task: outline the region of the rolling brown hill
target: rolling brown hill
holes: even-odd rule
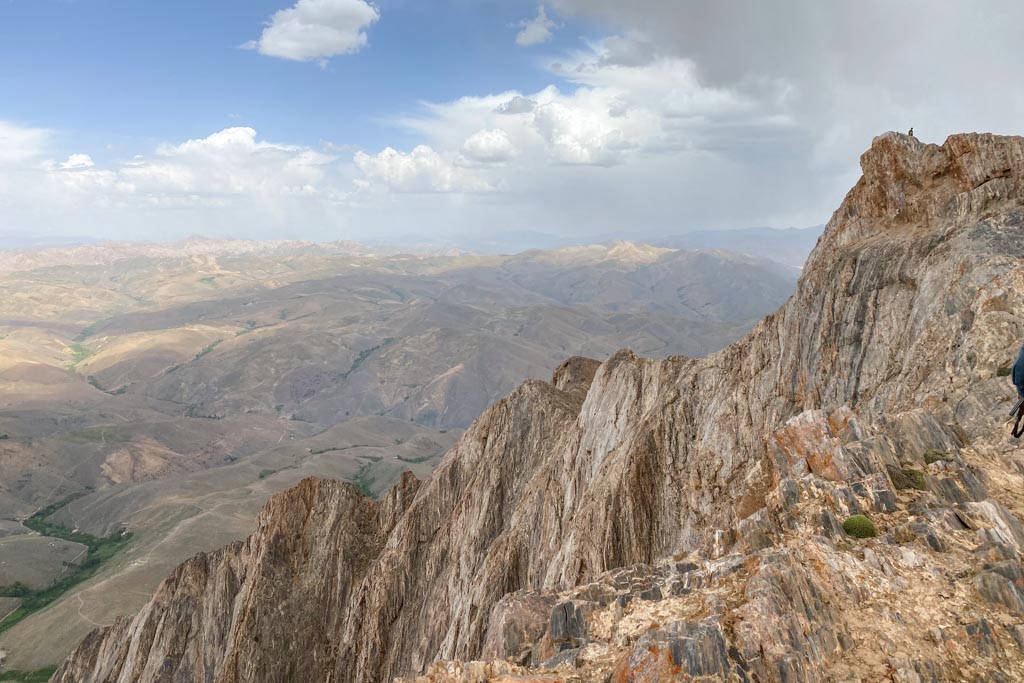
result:
[[[12,532],[0,539],[0,586],[24,579],[37,588],[64,574],[78,547],[31,534],[19,521],[57,504],[47,521],[103,538],[129,529],[134,539],[93,577],[0,635],[10,666],[28,670],[57,662],[92,628],[141,607],[166,573],[188,556],[246,537],[267,497],[311,475],[350,480],[367,494],[381,495],[407,471],[426,477],[475,417],[526,379],[545,377],[569,354],[605,355],[626,344],[655,355],[706,354],[741,336],[759,315],[776,307],[794,287],[793,272],[769,262],[720,252],[690,253],[625,243],[508,256],[378,253],[350,243],[312,244],[191,241],[178,245],[101,244],[78,248],[0,254],[0,435],[0,517]]]

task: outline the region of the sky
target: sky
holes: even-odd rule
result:
[[[545,3],[500,0],[0,0],[0,234],[83,236],[100,239],[167,240],[183,236],[427,241],[461,235],[542,232],[576,239],[645,238],[703,229],[824,224],[859,175],[858,158],[878,133],[912,127],[922,140],[940,143],[951,133],[976,130],[1019,135],[1024,118],[1023,2],[1003,1],[864,0],[854,3],[813,0],[551,0]]]

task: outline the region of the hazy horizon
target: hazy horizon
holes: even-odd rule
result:
[[[162,239],[106,239],[83,236],[38,236],[0,232],[0,252],[30,252],[73,249],[80,247],[127,246],[163,246],[181,244],[232,242],[292,242],[326,246],[342,242],[357,244],[371,250],[380,249],[384,253],[399,253],[405,249],[413,253],[434,254],[455,252],[498,255],[523,253],[533,250],[554,250],[583,247],[621,242],[684,250],[721,250],[757,256],[799,269],[824,229],[823,225],[800,228],[777,228],[761,227],[719,230],[695,230],[662,236],[615,235],[558,235],[522,230],[479,235],[469,234],[438,236],[397,235],[361,240],[306,240],[300,239],[264,240],[226,235],[218,237],[198,234]]]

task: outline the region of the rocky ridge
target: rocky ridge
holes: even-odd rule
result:
[[[876,139],[862,158],[863,175],[829,223],[790,301],[740,342],[705,359],[647,360],[623,350],[604,362],[572,359],[548,382],[531,381],[483,413],[425,483],[407,477],[381,501],[366,501],[347,484],[310,480],[270,500],[249,540],[183,563],[139,614],[89,636],[54,676],[54,681],[389,681],[399,676],[418,681],[848,681],[1017,680],[1024,676],[1023,454],[1000,424],[1013,395],[1001,371],[1012,361],[1024,329],[1024,138],[973,134],[952,136],[940,147],[890,132]],[[879,529],[877,538],[857,540],[842,529],[852,514],[867,514]]]

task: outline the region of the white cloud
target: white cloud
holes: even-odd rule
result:
[[[268,197],[285,195],[314,188],[326,177],[336,157],[304,147],[259,141],[255,130],[247,127],[236,127],[222,130],[205,138],[189,140],[177,145],[160,145],[153,156],[132,159],[116,169],[118,177],[132,186],[135,192],[161,196],[168,200],[178,196],[193,202],[196,198],[219,198],[250,195]]]
[[[499,163],[507,161],[515,156],[516,151],[507,133],[501,129],[487,129],[478,131],[466,139],[461,149],[462,154],[471,161],[483,163]]]
[[[556,26],[555,22],[548,17],[546,13],[545,7],[542,5],[538,7],[538,13],[534,18],[520,22],[519,26],[521,30],[516,37],[516,43],[521,46],[531,46],[544,43],[550,41],[553,36],[553,30]]]
[[[509,100],[500,104],[495,110],[497,113],[512,115],[529,113],[533,112],[536,107],[536,102],[526,97],[519,95],[515,95]]]
[[[293,7],[275,12],[259,39],[248,43],[244,47],[258,50],[261,54],[297,61],[322,60],[336,55],[354,53],[365,47],[368,41],[366,30],[380,18],[377,8],[364,0],[298,0]]]
[[[464,97],[449,103],[429,105],[427,116],[402,120],[404,124],[426,137],[435,150],[459,150],[467,159],[484,160],[483,146],[511,147],[524,165],[558,164],[608,166],[635,162],[644,156],[712,149],[725,152],[738,129],[769,131],[772,136],[792,123],[774,103],[783,84],[764,88],[763,102],[729,89],[702,84],[692,61],[676,57],[656,57],[642,63],[615,58],[625,53],[636,55],[625,38],[616,40],[611,51],[607,41],[570,57],[556,67],[556,73],[577,87],[570,93],[551,86],[534,93],[509,92],[481,97]],[[509,157],[495,149],[495,160],[507,161]]]
[[[72,154],[66,161],[60,164],[60,168],[67,170],[81,169],[93,167],[95,165],[91,157],[86,154]]]
[[[484,192],[493,189],[491,185],[468,169],[460,167],[453,156],[443,156],[427,145],[419,145],[406,154],[389,147],[374,156],[358,151],[354,157],[355,168],[363,175],[356,183],[363,189],[386,189],[394,191],[415,193]]]
[[[329,153],[315,149],[260,140],[253,128],[226,128],[207,137],[161,145],[149,153],[110,163],[99,163],[86,153],[74,153],[63,161],[45,161],[46,147],[18,155],[22,162],[0,167],[0,207],[5,217],[5,229],[25,231],[52,230],[62,234],[86,233],[131,238],[162,238],[194,233],[274,236],[289,225],[316,226],[325,231],[338,224],[350,203],[352,176],[348,163]],[[31,138],[19,129],[18,140]]]
[[[16,124],[0,120],[0,164],[22,162],[40,156],[53,135],[50,130],[20,126]]]

